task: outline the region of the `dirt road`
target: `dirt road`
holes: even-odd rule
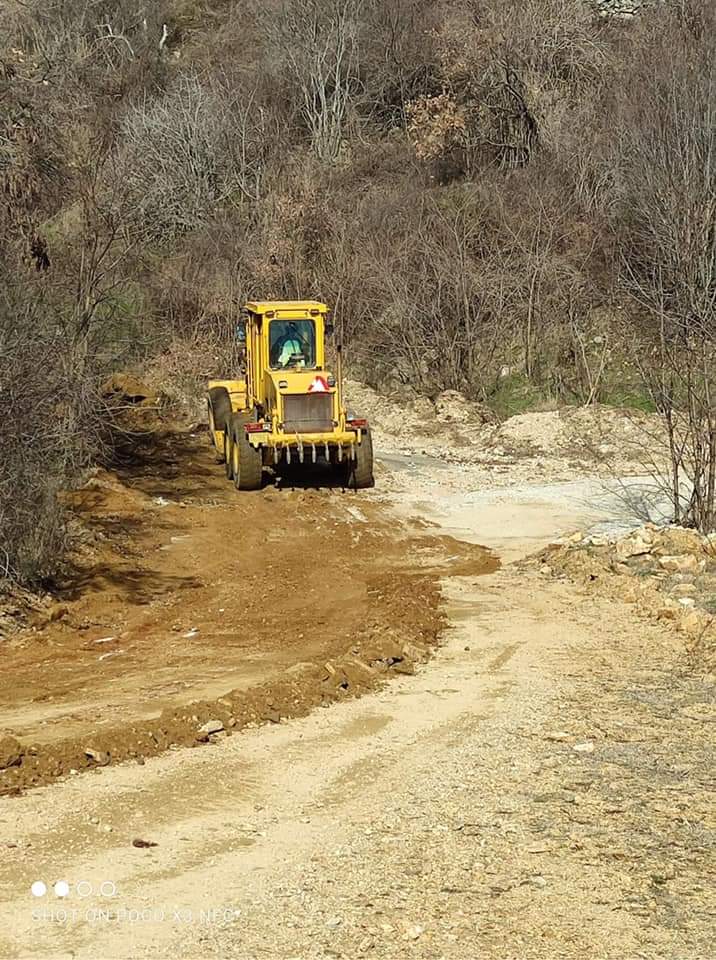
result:
[[[96,765],[87,749],[114,761],[153,755],[174,745],[196,744],[197,729],[216,717],[234,731],[252,722],[302,715],[315,705],[368,688],[391,672],[406,670],[435,643],[441,623],[438,580],[448,558],[467,572],[483,572],[497,565],[483,548],[423,531],[413,523],[399,523],[376,503],[341,489],[275,486],[248,497],[238,497],[207,449],[204,437],[172,432],[158,437],[140,458],[114,474],[99,472],[84,489],[67,496],[81,526],[83,546],[59,599],[36,617],[33,628],[16,634],[3,645],[4,682],[0,684],[1,728],[21,740],[27,751],[24,763],[0,773],[0,796]],[[336,673],[326,676],[325,662],[336,659]]]
[[[417,469],[393,461],[376,493],[346,502],[338,491],[323,491],[316,511],[303,514],[308,492],[275,492],[277,517],[302,523],[295,542],[304,542],[329,506],[330,542],[339,547],[347,589],[357,589],[363,612],[375,610],[374,635],[387,625],[427,646],[437,623],[432,590],[439,580],[445,600],[442,642],[429,662],[357,699],[317,699],[329,706],[295,719],[256,727],[198,749],[177,749],[137,762],[101,768],[1,801],[0,956],[7,957],[513,957],[712,957],[715,879],[712,730],[702,705],[714,697],[707,680],[683,671],[680,644],[667,627],[635,622],[632,610],[510,562],[497,571],[473,543],[482,541],[515,559],[586,517],[577,497],[562,497],[545,530],[542,488],[490,518],[490,496],[479,498],[443,464],[427,460]],[[173,607],[166,620],[207,631],[204,611],[215,603],[207,582],[204,604]],[[198,504],[165,508],[164,543]],[[214,553],[208,531],[205,543],[173,568],[179,577]],[[334,583],[316,591],[324,603],[345,605]],[[126,610],[130,643],[136,612],[120,597],[114,612]],[[116,722],[132,695],[109,702]],[[48,885],[45,896],[31,896],[34,880]],[[222,602],[228,605],[231,582],[224,571]],[[246,522],[233,528],[229,543],[240,542]],[[53,892],[56,881],[68,882],[66,898]],[[338,650],[314,650],[315,664]],[[218,515],[229,522],[217,487]],[[385,601],[374,602],[374,575]],[[172,647],[170,673],[182,665]],[[187,676],[202,662],[196,652]]]

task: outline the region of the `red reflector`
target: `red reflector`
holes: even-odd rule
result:
[[[317,375],[308,387],[308,393],[319,392],[329,392],[329,385],[327,381],[323,376]]]
[[[268,428],[262,423],[256,423],[253,422],[245,424],[246,432],[250,433],[261,432],[265,431]]]
[[[361,418],[354,418],[350,420],[349,419],[348,424],[349,428],[364,429],[368,427],[368,420]]]

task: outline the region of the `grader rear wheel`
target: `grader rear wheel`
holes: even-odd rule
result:
[[[263,469],[263,461],[261,451],[251,446],[246,435],[245,427],[248,417],[236,414],[232,417],[231,426],[231,468],[235,487],[239,490],[253,490],[260,489],[262,483]]]
[[[361,489],[373,487],[375,483],[373,471],[373,450],[370,430],[366,429],[363,434],[361,442],[356,448],[356,459],[350,464],[349,481],[349,486],[354,489]]]
[[[233,480],[232,445],[232,436],[228,424],[224,427],[224,451],[225,473],[228,480]]]

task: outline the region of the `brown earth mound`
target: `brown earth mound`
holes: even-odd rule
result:
[[[373,497],[324,486],[270,486],[258,493],[238,494],[214,461],[203,434],[170,434],[146,437],[143,454],[117,472],[97,471],[82,489],[65,495],[78,531],[73,573],[27,627],[3,642],[3,676],[0,685],[0,732],[9,738],[7,754],[14,762],[0,763],[0,795],[71,773],[121,760],[146,757],[172,746],[203,743],[251,724],[305,714],[312,707],[371,688],[396,672],[410,672],[438,640],[442,622],[439,579],[445,574],[478,574],[497,565],[484,549],[430,534],[430,529],[402,526]]]

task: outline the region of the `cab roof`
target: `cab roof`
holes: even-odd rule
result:
[[[264,314],[270,311],[294,311],[299,312],[315,310],[324,313],[329,311],[327,305],[321,302],[312,300],[287,300],[285,301],[254,301],[246,303],[244,309],[256,314]]]

